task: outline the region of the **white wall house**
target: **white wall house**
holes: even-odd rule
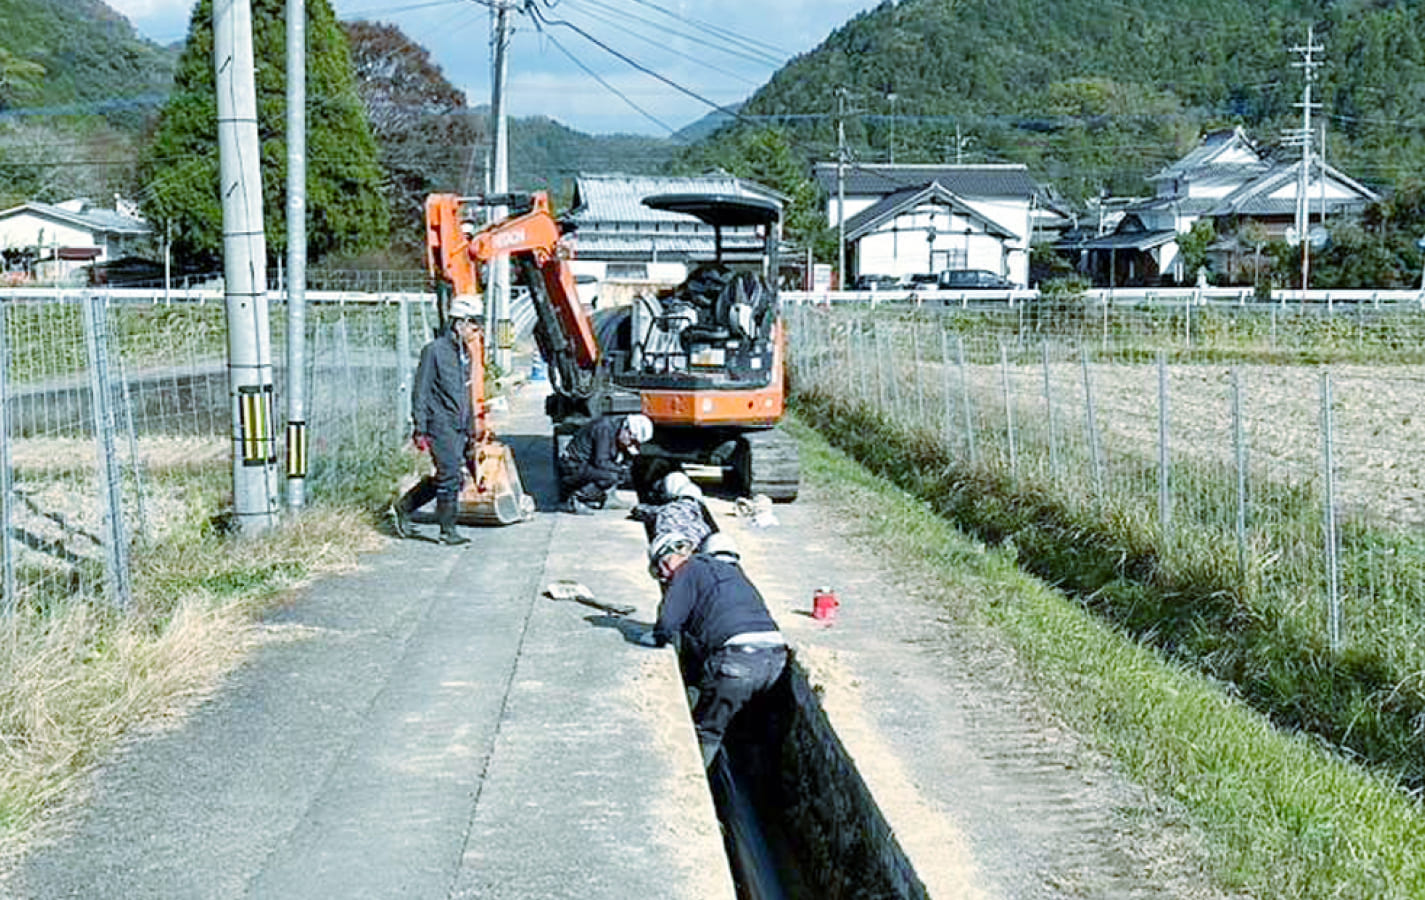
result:
[[[1246,223],[1256,223],[1270,240],[1293,239],[1303,164],[1300,155],[1279,162],[1266,158],[1240,127],[1205,135],[1193,150],[1149,179],[1156,189],[1154,197],[1123,206],[1123,218],[1113,232],[1080,242],[1073,247],[1083,253],[1082,267],[1100,284],[1119,285],[1193,281],[1195,273],[1185,272],[1176,235],[1188,233],[1199,220],[1211,220],[1218,239],[1208,255],[1215,270],[1224,275],[1232,274],[1247,249],[1235,235]],[[1307,173],[1305,194],[1312,228],[1319,229],[1325,217],[1357,212],[1378,198],[1374,192],[1312,155],[1305,163]]]
[[[814,174],[828,196],[827,219],[832,229],[844,229],[847,248],[847,284],[860,275],[906,276],[952,269],[985,269],[1019,284],[1027,284],[1031,234],[1040,190],[1023,165],[884,165],[862,164],[843,167],[840,184],[835,163],[820,163]],[[845,211],[838,207],[838,195],[845,196]]]
[[[0,212],[0,255],[7,271],[24,271],[41,280],[69,280],[80,269],[91,264],[109,261],[134,252],[151,234],[149,227],[131,206],[116,198],[116,209],[101,208],[82,198],[55,204],[32,201]]]

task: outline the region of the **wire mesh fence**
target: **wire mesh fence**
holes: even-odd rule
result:
[[[957,469],[1026,496],[1040,496],[1151,551],[1157,566],[1184,581],[1213,584],[1296,621],[1334,652],[1366,647],[1414,671],[1421,671],[1420,633],[1425,624],[1425,464],[1420,453],[1425,426],[1419,403],[1425,374],[1418,336],[1425,335],[1425,315],[1417,306],[1353,313],[1345,319],[1261,309],[1211,317],[1197,313],[1193,329],[1172,310],[1115,311],[1106,332],[1095,315],[1031,316],[940,308],[878,310],[798,306],[790,309],[793,373],[798,391],[868,411],[892,429],[943,449]]]
[[[171,303],[123,301],[108,293],[57,294],[39,298],[4,297],[0,304],[0,547],[4,609],[42,605],[63,598],[92,597],[122,608],[130,602],[128,551],[159,540],[193,516],[217,516],[230,502],[233,416],[229,393],[224,303],[204,301]],[[404,440],[409,418],[409,388],[416,352],[435,326],[427,300],[419,295],[387,294],[376,300],[310,304],[306,317],[305,380],[308,412],[309,496],[318,497],[353,467],[381,457]],[[270,314],[277,410],[285,408],[286,306],[274,303]]]

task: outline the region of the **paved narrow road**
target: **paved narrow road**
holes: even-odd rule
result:
[[[713,900],[735,896],[671,654],[628,642],[614,620],[579,604],[543,599],[538,591],[553,578],[577,577],[604,599],[636,605],[635,621],[651,622],[659,596],[644,567],[642,527],[614,511],[579,518],[550,512],[549,440],[536,393],[528,390],[502,428],[544,510],[529,524],[479,530],[465,549],[394,540],[356,573],[322,581],[265,623],[265,644],[194,717],[165,732],[136,739],[94,777],[93,796],[68,839],[30,858],[8,889],[19,898],[537,898]],[[710,503],[820,691],[827,713],[932,898],[1217,897],[1197,874],[1192,837],[1133,785],[1125,783],[1043,711],[994,637],[965,627],[861,544],[856,516],[840,513],[829,487],[811,483],[797,503],[777,508],[778,526],[753,530],[724,499]],[[841,616],[829,627],[808,616],[813,588],[824,583],[839,591]]]

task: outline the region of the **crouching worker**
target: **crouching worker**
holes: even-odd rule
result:
[[[640,413],[623,416],[603,416],[588,422],[572,438],[559,459],[560,494],[564,511],[577,514],[588,514],[604,505],[609,492],[629,480],[633,457],[638,454],[640,445],[652,438],[653,430],[652,421]]]
[[[466,347],[470,332],[478,328],[477,321],[482,313],[479,296],[458,295],[449,307],[450,326],[447,332],[430,341],[422,350],[412,390],[413,442],[418,449],[430,453],[434,466],[434,475],[425,477],[396,502],[391,510],[393,528],[400,537],[411,537],[410,515],[435,498],[440,543],[459,546],[470,542],[457,530],[458,497],[464,475],[467,445],[472,427],[472,412],[469,382],[472,362]]]
[[[708,555],[694,554],[695,544],[684,535],[670,534],[659,536],[649,550],[650,573],[667,585],[655,625],[644,643],[658,647],[679,636],[685,674],[698,691],[692,714],[705,766],[712,765],[733,716],[756,694],[773,687],[784,670],[788,653],[785,641],[761,596],[739,567]]]

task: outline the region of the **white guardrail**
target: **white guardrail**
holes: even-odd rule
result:
[[[1134,288],[1095,288],[1084,291],[1084,301],[1092,305],[1164,307],[1203,306],[1306,306],[1329,311],[1336,305],[1425,309],[1425,290],[1350,289],[1274,290],[1270,303],[1257,300],[1252,287],[1208,288]],[[809,291],[781,291],[784,302],[796,304],[864,305],[872,307],[882,304],[938,306],[983,309],[1013,307],[1038,300],[1040,292],[1029,289],[999,290],[993,289],[970,290],[905,290],[813,292]]]

